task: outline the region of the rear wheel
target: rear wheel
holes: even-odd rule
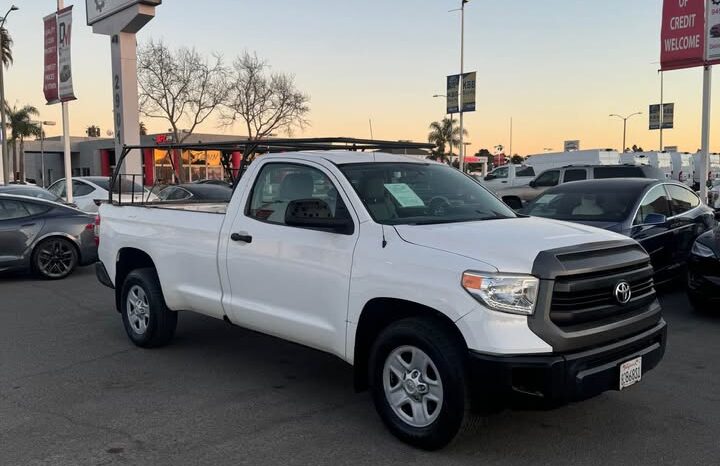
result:
[[[177,313],[167,308],[156,271],[151,268],[133,270],[126,278],[123,284],[120,303],[123,323],[128,337],[138,346],[147,348],[163,346],[169,343],[174,336],[177,323]]]
[[[36,246],[33,255],[33,267],[35,272],[43,278],[50,280],[62,279],[71,274],[78,264],[78,252],[74,245],[68,240],[64,238],[56,237],[58,238],[49,238],[42,241]]]
[[[433,450],[441,448],[450,443],[462,426],[466,409],[466,391],[464,361],[465,356],[457,339],[433,319],[409,318],[392,324],[381,332],[373,346],[370,363],[370,377],[374,402],[377,410],[384,423],[393,434],[405,442],[422,449]]]

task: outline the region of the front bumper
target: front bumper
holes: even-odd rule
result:
[[[643,376],[657,365],[664,355],[666,343],[666,323],[662,318],[656,326],[639,334],[608,345],[572,353],[539,355],[497,356],[470,352],[470,373],[471,391],[478,405],[496,407],[509,405],[517,396],[540,398],[554,405],[587,399],[609,390],[619,390],[619,366],[624,362],[641,356]]]

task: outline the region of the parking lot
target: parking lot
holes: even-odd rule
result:
[[[384,430],[367,394],[353,393],[351,368],[331,356],[192,314],[181,314],[176,340],[171,346],[156,350],[139,350],[128,341],[113,305],[113,293],[96,282],[92,268],[81,269],[65,281],[45,282],[22,276],[0,277],[0,465],[53,464],[299,464],[415,464],[534,464],[717,464],[720,445],[716,432],[720,431],[720,316],[693,314],[682,292],[667,293],[661,298],[670,327],[668,348],[664,361],[638,385],[624,392],[611,392],[589,401],[550,411],[515,411],[473,420],[469,428],[449,447],[433,454],[405,446]]]

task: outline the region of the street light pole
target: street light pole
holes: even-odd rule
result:
[[[640,115],[643,113],[641,112],[638,112],[634,113],[624,117],[620,115],[616,114],[611,114],[608,116],[613,117],[617,117],[623,120],[623,143],[621,152],[623,153],[625,152],[626,144],[627,124],[627,120],[628,120],[634,116]]]
[[[452,133],[453,123],[454,121],[452,113],[449,114],[450,124],[451,133],[450,135],[449,144],[450,160],[452,157],[452,150],[453,146],[452,141]],[[432,98],[444,97],[442,98],[447,98],[447,96],[442,94],[436,94],[432,96],[434,97]],[[452,163],[452,160],[449,161]]]
[[[4,63],[0,63],[0,123],[2,126],[2,131],[1,135],[2,139],[2,155],[0,158],[0,183],[7,184],[9,180],[9,165],[7,144],[6,115],[6,111],[4,87]],[[5,14],[0,22],[0,29],[3,28],[7,18],[10,13],[19,9],[16,5],[12,5],[10,9]],[[0,50],[3,50],[3,37],[0,33]]]
[[[40,125],[40,139],[41,147],[40,145],[41,159],[41,173],[42,187],[45,188],[47,187],[45,175],[44,145],[44,126],[52,126],[56,125],[56,121],[31,121],[32,124]]]
[[[463,143],[464,135],[464,126],[463,113],[462,98],[464,90],[464,81],[463,77],[464,73],[464,7],[468,0],[461,0],[461,46],[460,69],[459,85],[460,93],[459,117],[460,127],[459,168],[461,172],[464,172],[465,164],[465,147]]]

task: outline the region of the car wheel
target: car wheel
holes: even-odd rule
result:
[[[78,252],[74,244],[65,238],[55,237],[57,238],[48,238],[40,242],[34,250],[32,262],[34,271],[41,277],[45,279],[52,280],[62,279],[71,274],[78,264]]]
[[[370,362],[370,380],[375,407],[386,426],[396,437],[413,446],[428,450],[435,450],[446,446],[456,435],[462,426],[466,409],[466,388],[464,364],[465,356],[457,339],[434,319],[410,318],[393,323],[381,332],[373,345]]]
[[[164,346],[169,343],[174,336],[177,323],[177,313],[167,308],[156,271],[151,268],[133,270],[126,278],[122,286],[121,299],[121,314],[126,333],[136,346],[147,348]]]

